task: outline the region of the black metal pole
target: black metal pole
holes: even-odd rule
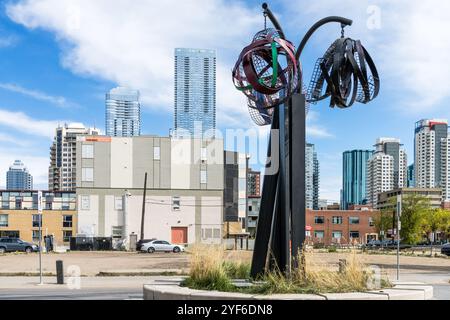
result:
[[[274,140],[279,139],[273,134],[279,129],[278,113],[275,109],[271,130],[271,134],[268,148],[267,159],[272,159],[272,162],[266,170],[263,183],[260,211],[259,214],[253,254],[252,260],[251,273],[252,278],[256,278],[264,273],[267,260],[267,255],[270,253],[269,244],[272,233],[272,228],[276,199],[279,171],[273,172],[271,166],[276,165],[278,160],[278,154],[271,147]]]
[[[144,238],[145,218],[146,200],[147,182],[148,173],[146,171],[144,181],[143,200],[142,208],[141,225],[141,236],[140,240],[143,240]]]
[[[305,170],[305,163],[306,127],[305,123],[306,113],[305,107],[306,103],[305,96],[297,93],[293,95],[291,103],[290,112],[291,125],[290,126],[290,139],[291,155],[290,159],[291,173],[291,183],[290,187],[291,199],[291,213],[292,235],[291,253],[294,261],[294,267],[298,266],[298,258],[305,240],[306,220],[306,208],[305,189],[306,185]]]
[[[335,16],[330,16],[325,18],[324,18],[315,23],[308,31],[303,38],[298,48],[296,53],[296,57],[297,61],[299,61],[302,53],[306,45],[306,44],[316,30],[322,26],[328,23],[333,22],[341,23],[342,27],[352,25],[353,21],[349,19],[343,17]]]

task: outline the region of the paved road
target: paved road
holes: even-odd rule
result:
[[[39,291],[27,289],[20,289],[8,290],[8,293],[0,289],[0,300],[143,300],[142,288],[134,290],[125,290],[121,289],[117,290],[93,289],[89,289],[72,291],[66,290],[64,291],[51,289],[47,289]]]

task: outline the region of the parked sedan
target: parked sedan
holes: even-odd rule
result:
[[[156,240],[149,242],[142,245],[141,250],[142,251],[150,253],[159,252],[172,252],[177,253],[184,252],[185,250],[184,246],[180,245],[172,244],[166,241],[160,240]]]
[[[152,238],[154,239],[143,239],[138,241],[136,245],[136,249],[137,251],[141,251],[142,246],[147,243],[157,240],[158,239]]]
[[[448,243],[444,245],[443,246],[441,250],[441,253],[445,255],[450,256],[450,243]]]
[[[24,252],[28,253],[35,252],[39,250],[39,247],[36,245],[31,243],[25,242],[19,239],[13,238],[0,238],[0,254],[2,254],[8,252]]]

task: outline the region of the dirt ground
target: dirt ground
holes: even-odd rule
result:
[[[162,253],[152,254],[138,253],[116,252],[72,252],[61,254],[43,254],[42,258],[43,272],[55,272],[56,260],[62,260],[64,264],[65,269],[71,266],[77,266],[81,269],[81,274],[87,276],[92,276],[96,275],[100,272],[123,271],[140,271],[160,269],[166,270],[187,268],[188,264],[188,256],[185,254],[168,254]],[[0,257],[0,274],[14,272],[35,272],[39,270],[39,261],[38,254],[8,254]]]
[[[160,270],[187,269],[189,262],[189,254],[168,254],[160,253],[156,254],[113,252],[72,252],[63,254],[43,254],[42,261],[44,272],[55,272],[55,264],[57,260],[63,260],[65,268],[74,265],[80,267],[82,275],[93,276],[101,272],[110,272],[127,271],[134,272],[138,271],[143,272],[150,270]],[[400,256],[402,272],[422,272],[427,273],[450,272],[450,259],[440,258]],[[37,254],[7,254],[0,257],[0,274],[24,272],[38,272],[39,262]],[[396,255],[356,254],[367,265],[376,265],[390,273],[396,268]],[[310,258],[316,264],[337,265],[340,259],[345,259],[349,257],[349,253],[311,253]],[[227,259],[251,261],[252,252],[234,251],[226,253]]]

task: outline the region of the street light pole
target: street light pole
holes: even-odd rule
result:
[[[401,237],[400,239],[401,224],[401,220],[400,220],[402,208],[402,198],[401,194],[397,196],[397,281],[401,280],[400,279],[400,243]]]
[[[39,253],[39,270],[40,280],[39,285],[44,285],[43,279],[42,264],[42,215],[43,211],[42,206],[42,191],[38,191],[38,206],[39,226]]]

